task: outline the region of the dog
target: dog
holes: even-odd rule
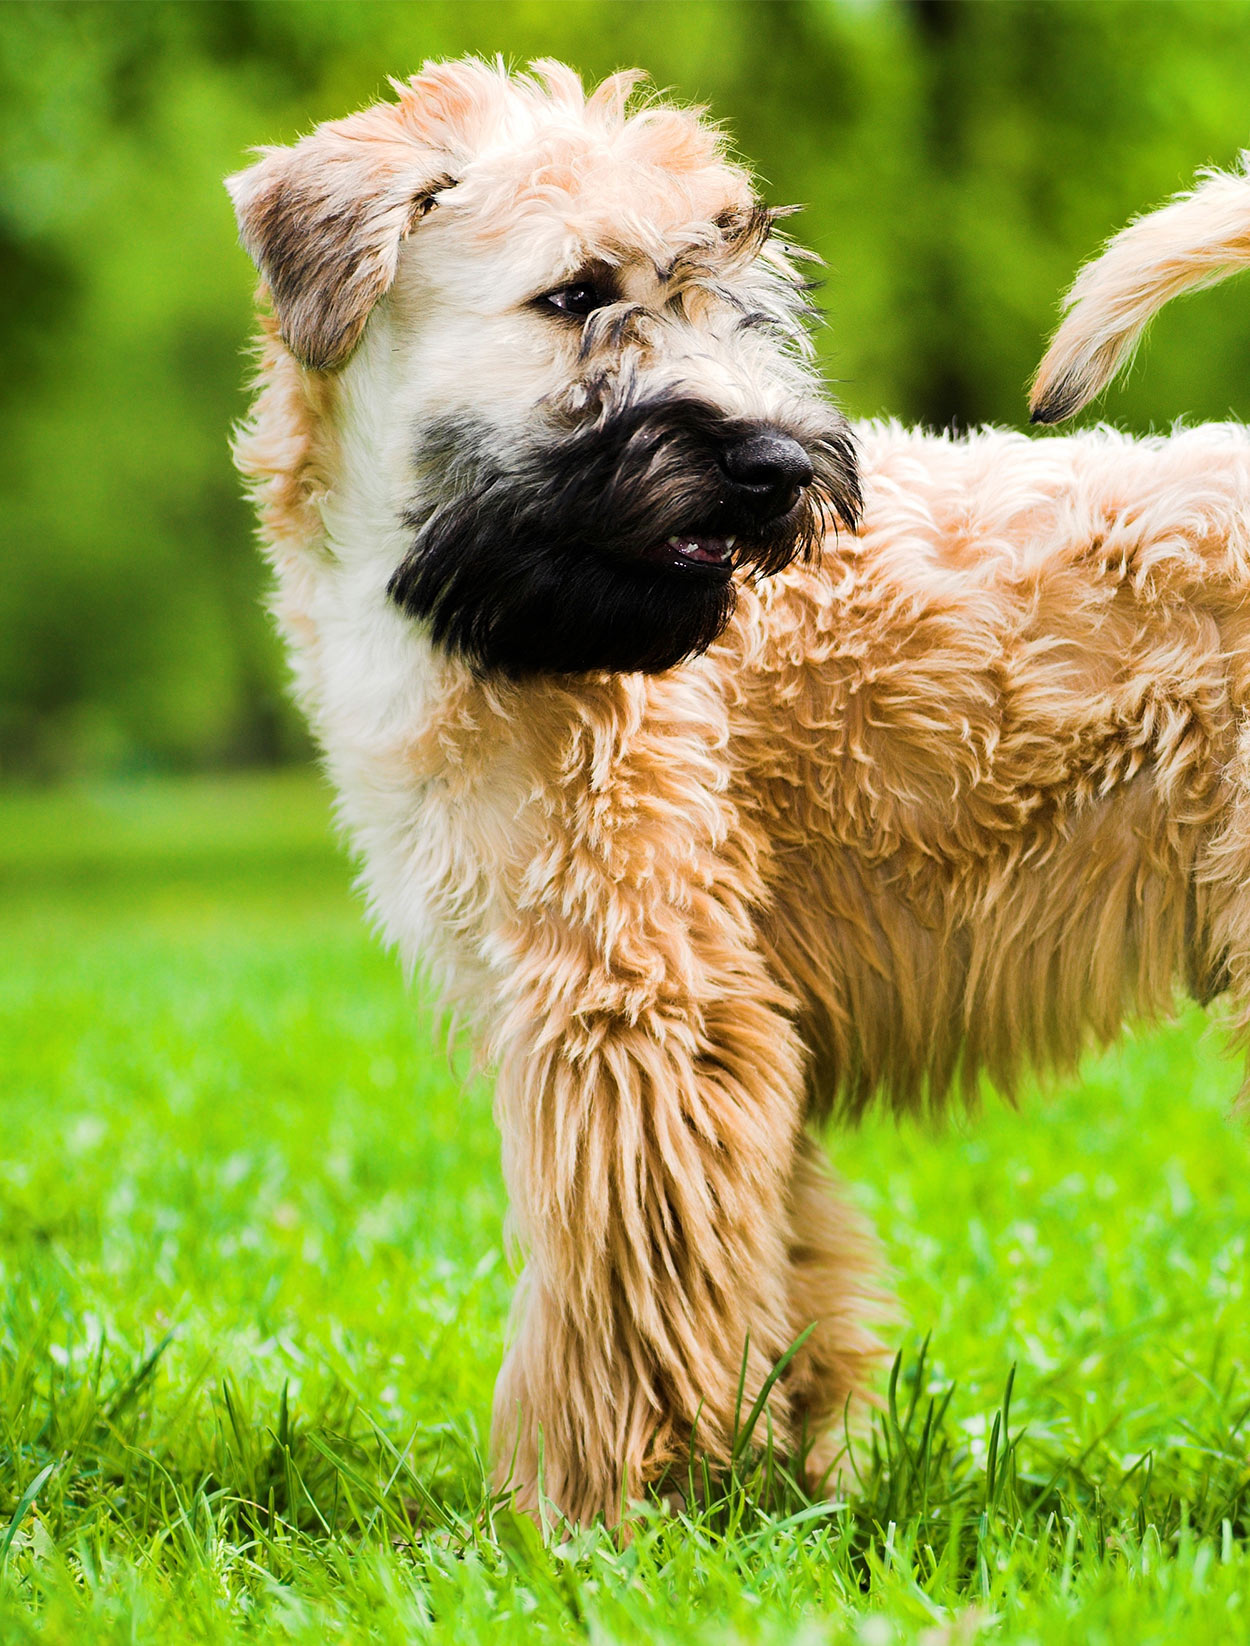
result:
[[[424,966],[493,1069],[511,1218],[527,1259],[492,1414],[495,1479],[524,1510],[611,1521],[695,1454],[728,1468],[750,1426],[821,1479],[877,1374],[885,1298],[874,1235],[825,1162],[813,1128],[878,1101],[902,1112],[976,1094],[983,1073],[1008,1094],[1024,1070],[1066,1069],[1130,1015],[1167,1012],[1179,979],[1202,1001],[1227,988],[1243,1035],[1250,1010],[1250,439],[1221,425],[1138,442],[1107,430],[1038,439],[993,429],[958,439],[876,422],[851,429],[815,370],[803,258],[704,116],[636,92],[637,75],[616,75],[587,95],[573,71],[548,61],[523,74],[468,60],[428,65],[384,102],[274,149],[229,181],[243,243],[262,273],[260,367],[254,407],[235,444],[276,576],[275,609],[377,922],[408,964]]]

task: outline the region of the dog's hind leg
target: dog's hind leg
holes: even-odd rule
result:
[[[850,1201],[815,1140],[805,1134],[796,1153],[790,1183],[789,1296],[792,1340],[812,1328],[790,1367],[787,1380],[797,1437],[805,1453],[808,1482],[818,1487],[836,1463],[864,1417],[873,1376],[886,1350],[872,1328],[888,1319],[894,1310],[880,1282],[884,1267],[879,1245],[867,1217]]]
[[[1194,878],[1193,914],[1187,924],[1190,933],[1190,989],[1200,999],[1227,992],[1229,1009],[1225,1020],[1233,1043],[1248,1059],[1236,1105],[1243,1110],[1250,1107],[1250,722],[1239,730],[1237,745],[1224,770],[1224,807],[1219,823],[1199,855]]]

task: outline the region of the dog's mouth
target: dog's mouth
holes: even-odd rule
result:
[[[701,582],[727,582],[736,570],[752,566],[763,572],[777,571],[788,562],[796,550],[805,520],[798,503],[785,511],[747,526],[733,534],[714,529],[720,522],[675,532],[645,548],[637,557],[647,566],[668,568],[686,574],[697,573]]]
[[[669,565],[684,570],[693,569],[703,573],[713,573],[727,578],[734,570],[734,551],[737,540],[734,536],[714,535],[701,533],[679,532],[669,536],[652,548],[645,557],[648,561]]]

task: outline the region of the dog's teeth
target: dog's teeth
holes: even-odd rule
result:
[[[696,536],[675,534],[666,539],[666,545],[684,556],[699,555],[709,558],[714,557],[723,559],[731,552],[736,542],[736,538],[707,538]]]

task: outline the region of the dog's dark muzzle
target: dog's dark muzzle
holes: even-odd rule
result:
[[[768,421],[736,420],[695,399],[627,401],[596,417],[552,418],[525,443],[496,448],[490,427],[465,418],[427,430],[417,457],[418,471],[439,481],[407,518],[413,534],[409,553],[390,579],[388,591],[394,602],[427,625],[433,642],[485,671],[517,676],[597,670],[657,672],[707,648],[723,631],[735,607],[735,570],[766,577],[815,552],[833,522],[854,525],[860,505],[850,430],[837,413],[813,411],[790,427]]]

